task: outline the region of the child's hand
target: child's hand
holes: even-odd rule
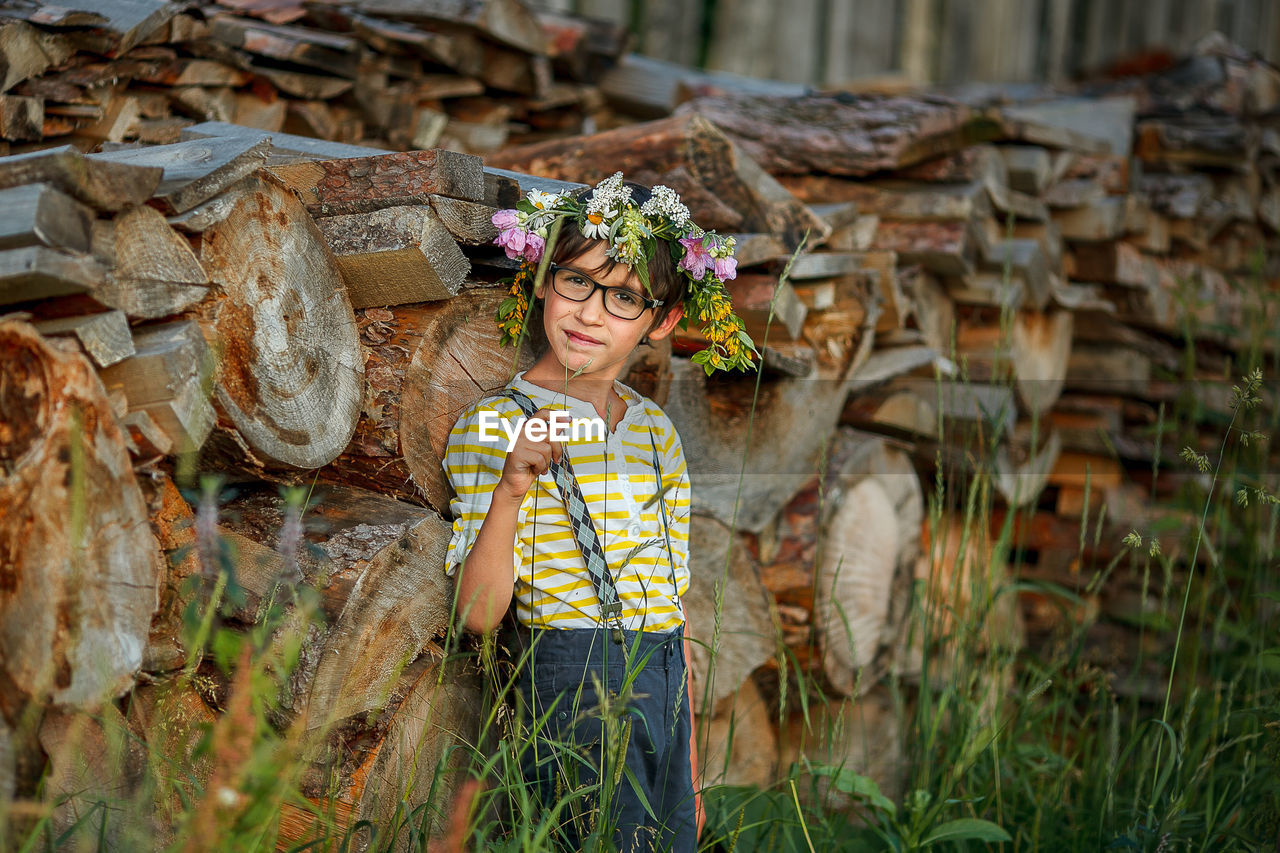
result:
[[[537,478],[548,470],[552,461],[559,461],[563,450],[562,443],[549,438],[551,409],[543,407],[522,425],[514,445],[507,454],[498,488],[502,489],[517,502],[522,500]],[[532,421],[541,421],[547,424],[546,437],[541,440],[531,440],[527,428]]]

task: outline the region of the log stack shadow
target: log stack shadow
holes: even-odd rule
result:
[[[706,344],[692,330],[639,354],[627,381],[662,404],[679,427],[693,479],[691,627],[707,783],[771,784],[797,758],[852,766],[899,792],[905,757],[888,680],[944,679],[957,631],[981,613],[980,656],[999,674],[1028,639],[1040,644],[1062,625],[1061,611],[1009,584],[1029,578],[1079,592],[1098,639],[1115,640],[1103,590],[1086,590],[1081,563],[1116,555],[1123,531],[1155,516],[1150,502],[1196,474],[1160,450],[1159,413],[1187,397],[1216,412],[1250,352],[1274,352],[1278,149],[1268,117],[1280,102],[1278,71],[1213,39],[1179,67],[1196,85],[1174,89],[1160,76],[1013,105],[939,96],[771,95],[749,81],[690,86],[674,115],[582,136],[566,135],[626,119],[622,98],[605,109],[600,87],[624,89],[617,33],[495,1],[493,19],[447,21],[390,4],[271,6],[284,20],[256,21],[201,3],[126,22],[83,17],[7,19],[6,138],[15,154],[0,159],[0,353],[0,643],[0,704],[11,749],[0,749],[0,790],[26,797],[71,721],[119,704],[132,714],[175,713],[191,726],[224,718],[225,677],[206,694],[157,703],[156,686],[188,664],[178,624],[200,566],[198,510],[178,493],[208,471],[241,484],[215,531],[237,548],[244,597],[229,622],[248,630],[283,582],[317,589],[320,608],[275,724],[329,732],[329,752],[302,784],[315,802],[335,804],[344,824],[389,818],[405,789],[446,803],[453,788],[430,785],[437,761],[478,742],[479,674],[447,659],[453,588],[442,572],[451,497],[439,463],[455,418],[531,359],[499,347],[493,317],[515,265],[494,246],[490,215],[535,187],[578,188],[623,168],[629,178],[676,188],[700,224],[737,236],[741,271],[730,290],[762,353],[762,377],[707,377],[687,357]],[[958,491],[979,478],[998,494],[991,530],[973,528],[953,501],[925,511],[937,475]],[[314,489],[299,550],[280,546],[290,509],[280,485]],[[282,823],[281,844],[308,839],[314,815],[294,808]],[[1014,518],[1019,557],[993,545],[1007,514]],[[985,693],[995,714],[1009,684],[998,680]],[[1139,672],[1121,688],[1142,693],[1153,680]],[[806,721],[797,688],[823,707]],[[1082,523],[1106,532],[1077,548]]]

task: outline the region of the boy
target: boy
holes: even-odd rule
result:
[[[524,773],[540,789],[545,809],[586,785],[600,797],[597,826],[614,826],[613,840],[622,850],[695,850],[696,842],[693,741],[686,669],[685,615],[679,599],[687,589],[689,482],[678,433],[659,407],[616,380],[637,344],[669,336],[688,303],[704,321],[712,347],[698,359],[707,366],[745,366],[754,350],[729,306],[723,283],[735,273],[731,242],[699,231],[671,190],[622,184],[620,172],[580,198],[532,192],[517,210],[495,213],[499,244],[525,264],[498,318],[509,340],[523,334],[528,296],[524,290],[551,239],[550,259],[532,296],[540,300],[548,350],[498,396],[483,399],[458,421],[451,434],[443,465],[457,493],[447,566],[457,576],[458,608],[467,629],[483,633],[495,629],[514,596],[517,620],[528,631],[531,649],[520,691],[536,718],[545,717],[552,738],[588,748],[585,762],[535,743],[525,750]],[[564,423],[560,411],[595,429],[564,443],[546,427]],[[591,823],[567,821],[567,842],[577,845]],[[625,773],[615,757],[625,746]]]

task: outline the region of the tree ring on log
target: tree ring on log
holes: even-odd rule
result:
[[[833,514],[828,527],[818,568],[816,601],[817,621],[823,640],[825,670],[833,686],[850,696],[858,680],[856,671],[873,663],[881,647],[890,610],[890,601],[899,553],[899,524],[893,501],[877,479],[868,477],[851,488]]]
[[[248,181],[228,215],[203,234],[201,259],[211,279],[223,290],[206,319],[221,357],[215,399],[222,414],[260,459],[305,470],[323,466],[338,456],[352,438],[360,409],[363,379],[363,363],[350,301],[329,248],[299,198],[273,181]]]
[[[514,349],[500,347],[500,331],[492,319],[499,305],[507,295],[504,289],[487,288],[467,291],[448,301],[423,329],[421,341],[405,374],[400,413],[400,445],[411,475],[432,508],[447,513],[452,490],[441,468],[449,434],[456,422],[475,402],[503,388],[514,374],[533,361],[528,344],[523,345],[517,365]]]
[[[95,370],[81,354],[54,349],[24,322],[0,322],[0,353],[17,354],[0,379],[0,399],[33,417],[11,420],[0,448],[6,455],[0,474],[0,675],[11,687],[0,698],[5,713],[15,711],[12,703],[49,701],[72,708],[91,708],[128,690],[142,661],[152,615],[158,605],[159,548],[149,525],[147,508],[131,467],[125,439]]]

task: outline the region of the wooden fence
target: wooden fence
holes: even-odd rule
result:
[[[1104,70],[1120,62],[1157,62],[1161,51],[1177,55],[1210,30],[1220,30],[1237,43],[1274,61],[1280,53],[1280,3],[1275,0],[533,0],[534,5],[625,23],[633,30],[636,50],[648,56],[706,68],[801,83],[834,86],[890,75],[928,83],[1061,81],[1077,75]]]

